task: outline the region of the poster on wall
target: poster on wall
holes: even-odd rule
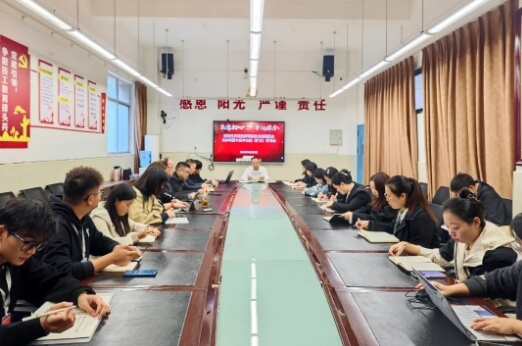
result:
[[[100,96],[97,92],[97,87],[95,82],[88,81],[88,128],[92,130],[98,130],[98,116],[100,113]]]
[[[63,126],[69,126],[71,125],[73,102],[73,81],[71,72],[62,68],[58,68],[58,90],[59,94],[58,99],[58,116],[59,124]]]
[[[85,119],[86,111],[86,86],[85,79],[78,75],[74,75],[74,87],[75,93],[74,91],[75,101],[75,109],[74,124],[76,128],[84,129],[86,125]]]
[[[55,81],[56,75],[54,65],[40,59],[38,62],[39,84],[39,121],[43,124],[55,124],[54,118],[56,113],[55,99],[56,101],[55,92]]]
[[[0,148],[27,148],[30,140],[30,65],[29,67],[30,58],[27,47],[4,36],[0,36],[0,47],[1,69],[0,76],[1,92],[0,96],[1,114]]]

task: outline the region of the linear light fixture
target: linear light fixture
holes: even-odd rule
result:
[[[248,93],[250,97],[255,97],[257,94],[257,80],[259,65],[261,42],[261,37],[263,17],[264,7],[264,0],[250,0],[250,69],[249,73],[250,79],[250,86]]]
[[[16,0],[21,4],[42,18],[46,20],[67,33],[108,61],[120,69],[124,71],[133,77],[141,80],[146,84],[163,94],[170,97],[172,96],[171,94],[143,76],[137,71],[130,66],[119,59],[113,54],[83,34],[79,29],[75,29],[70,25],[50,11],[46,9],[35,1],[33,0]]]
[[[359,76],[360,79],[363,79],[372,74],[376,71],[380,69],[386,65],[390,63],[389,62],[385,60],[383,60],[374,66],[364,72],[360,75]]]
[[[41,17],[54,25],[62,30],[71,30],[73,27],[61,19],[53,13],[32,0],[16,0],[21,4]]]
[[[355,77],[354,79],[345,85],[341,88],[329,95],[330,98],[336,97],[337,96],[343,92],[347,90],[357,84],[361,79],[360,77]]]
[[[436,34],[457,21],[463,17],[479,7],[489,0],[475,0],[470,3],[456,12],[451,15],[440,22],[427,31],[428,33],[432,34]]]
[[[391,63],[394,59],[395,60],[419,45],[430,37],[431,35],[428,34],[423,32],[417,37],[405,45],[400,48],[396,51],[390,55],[387,56],[385,60]]]

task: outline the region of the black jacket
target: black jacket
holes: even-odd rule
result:
[[[81,286],[79,281],[73,278],[70,274],[58,271],[57,269],[47,264],[40,262],[33,258],[29,258],[23,265],[19,266],[6,265],[11,274],[12,283],[10,291],[10,302],[9,311],[13,311],[18,299],[25,300],[36,306],[41,306],[45,301],[58,302],[65,301],[72,302],[76,304],[78,296],[83,292],[94,294],[91,288],[86,286]],[[47,334],[42,328],[39,319],[26,322],[16,321],[13,320],[11,324],[4,326],[0,326],[0,345],[5,346],[26,344],[34,340]],[[1,316],[4,316],[3,301],[0,305]]]
[[[475,267],[465,267],[468,277],[471,276],[481,275],[487,272],[490,272],[496,269],[510,266],[516,262],[517,258],[517,253],[510,247],[503,246],[492,250],[485,251],[482,261],[482,265]],[[452,262],[454,260],[456,249],[455,242],[451,237],[447,243],[440,247],[439,252],[442,258],[448,262]]]
[[[201,177],[199,173],[194,173],[189,176],[189,179],[192,183],[197,184],[199,183],[200,184],[204,183],[206,180]]]
[[[397,216],[397,210],[394,209],[387,205],[379,212],[375,212],[372,208],[371,204],[368,204],[352,213],[352,220],[354,224],[358,219],[376,221],[386,223],[393,221]]]
[[[516,307],[516,316],[520,321],[522,318],[522,261],[518,261],[511,266],[495,270],[489,273],[486,273],[484,278],[481,276],[475,276],[463,281],[470,291],[470,296],[481,297],[487,297],[493,299],[501,298],[502,299],[508,299],[517,302]],[[520,296],[521,300],[518,299]]]
[[[477,199],[484,205],[486,213],[485,217],[487,221],[494,223],[500,226],[505,225],[509,225],[511,221],[507,210],[503,200],[498,194],[493,187],[484,182],[478,181],[479,187],[477,193]]]
[[[338,197],[337,200],[339,202],[334,202],[330,208],[338,212],[344,213],[348,211],[354,211],[366,205],[371,202],[372,196],[370,192],[367,188],[360,184],[354,182],[354,186],[351,192],[346,197],[344,194],[343,198]]]
[[[89,215],[87,215],[81,220],[78,219],[71,207],[54,196],[50,196],[50,200],[51,206],[58,220],[59,225],[57,234],[50,244],[37,254],[41,260],[52,265],[65,272],[69,272],[76,278],[80,280],[93,276],[95,272],[92,262],[83,260],[91,255],[98,256],[102,256],[112,252],[113,248],[119,243],[101,233],[96,227]],[[82,240],[81,235],[85,238],[86,254],[82,252]]]
[[[176,172],[175,172],[164,185],[162,193],[160,198],[163,203],[170,202],[173,198],[185,201],[189,200],[189,195],[192,191],[185,189],[185,185],[183,181],[181,181],[179,177]]]
[[[437,225],[431,218],[428,213],[423,210],[419,205],[414,210],[408,213],[397,227],[395,235],[400,241],[406,241],[427,248],[438,248],[440,245],[440,241],[437,229]],[[374,231],[383,231],[393,234],[396,220],[389,222],[370,221],[368,229]]]

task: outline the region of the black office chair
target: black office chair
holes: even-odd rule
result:
[[[428,198],[428,184],[423,182],[419,182],[419,184],[423,193],[426,198]]]
[[[49,191],[50,194],[55,196],[59,195],[63,195],[63,183],[59,182],[61,183],[56,183],[50,184],[46,186],[46,190]]]
[[[13,192],[2,192],[4,193],[0,193],[0,208],[4,207],[4,206],[10,199],[15,198],[15,196]]]
[[[437,225],[438,233],[440,238],[441,244],[441,245],[447,243],[450,237],[449,238],[449,233],[441,227],[443,224],[443,207],[440,205],[429,203],[429,207],[431,211],[437,219],[438,220]]]
[[[450,198],[450,192],[449,187],[445,186],[440,186],[436,192],[431,202],[434,204],[441,205],[447,200]]]
[[[21,190],[21,195],[27,199],[40,199],[46,201],[48,201],[48,196],[45,192],[41,187],[33,187],[35,188],[30,188]]]
[[[502,198],[503,201],[506,209],[507,209],[509,220],[506,225],[508,225],[510,224],[512,219],[513,219],[513,211],[512,200],[510,199]]]

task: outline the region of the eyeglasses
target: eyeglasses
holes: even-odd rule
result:
[[[104,188],[101,188],[100,191],[92,194],[90,194],[83,200],[86,201],[88,200],[90,196],[95,196],[99,194],[103,194],[104,190]]]
[[[392,197],[394,196],[386,193],[384,193],[385,198],[390,199]]]
[[[9,230],[6,231],[24,244],[21,246],[20,250],[25,252],[30,251],[34,249],[39,252],[47,243],[46,241],[41,242],[33,241],[28,241],[26,240],[16,233]]]

